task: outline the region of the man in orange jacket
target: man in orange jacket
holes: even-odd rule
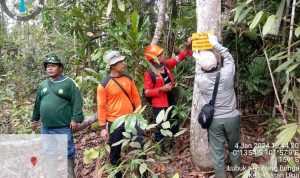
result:
[[[153,113],[152,122],[154,122],[157,116],[161,110],[166,110],[169,106],[176,105],[178,101],[175,101],[174,91],[173,89],[175,85],[171,71],[176,65],[188,57],[192,55],[191,47],[191,43],[193,38],[189,37],[187,42],[176,57],[166,60],[164,55],[163,48],[157,45],[148,45],[145,49],[145,55],[148,61],[156,68],[159,73],[155,73],[151,68],[147,70],[144,74],[144,89],[146,97],[150,99]],[[164,137],[160,132],[161,126],[157,126],[155,133],[155,141],[158,142],[162,141],[162,147],[163,151],[171,152],[172,139]],[[173,127],[172,126],[171,130],[174,135],[179,130],[178,119],[176,116],[171,119],[171,114],[169,114],[168,119]],[[158,59],[156,60],[153,59],[154,55]]]
[[[126,57],[121,55],[118,51],[111,51],[107,53],[106,58],[110,71],[109,75],[98,85],[97,92],[98,118],[101,130],[101,136],[104,140],[108,139],[108,143],[111,147],[110,156],[110,161],[112,165],[117,166],[121,163],[120,162],[121,144],[114,146],[111,145],[119,141],[123,138],[122,132],[125,132],[124,124],[117,128],[112,133],[108,134],[108,130],[113,122],[120,116],[133,113],[134,109],[139,107],[141,103],[140,97],[134,82],[131,77],[123,74],[126,68],[125,61]],[[143,141],[141,131],[138,127],[137,141],[141,144],[143,148]],[[118,172],[115,176],[118,178],[122,178],[122,173]]]

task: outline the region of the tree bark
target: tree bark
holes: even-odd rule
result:
[[[198,115],[200,111],[204,104],[199,102],[199,98],[201,97],[198,87],[194,81],[193,101],[192,105],[191,122],[190,137],[191,151],[192,159],[195,165],[197,165],[200,169],[204,171],[208,171],[212,170],[212,165],[210,149],[209,147],[207,131],[201,128],[197,120],[198,119]],[[196,0],[196,4],[197,6],[196,10],[197,16],[197,32],[199,33],[213,30],[215,35],[220,37],[221,31],[221,0]],[[196,61],[196,71],[200,69],[198,61]]]
[[[97,121],[97,112],[93,114],[94,115],[89,116],[86,118],[85,119],[83,122],[79,124],[77,129],[74,131],[76,132],[80,131],[84,129],[92,124]]]
[[[162,33],[165,20],[166,6],[166,0],[159,0],[158,5],[157,3],[159,11],[158,14],[156,28],[154,34],[154,36],[152,40],[151,44],[157,44],[159,40]]]

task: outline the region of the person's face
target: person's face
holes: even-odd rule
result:
[[[125,71],[126,67],[126,65],[125,60],[123,60],[118,62],[112,66],[111,67],[112,69],[121,73]]]
[[[61,74],[63,70],[62,66],[61,66],[58,64],[47,64],[46,67],[46,72],[48,76],[54,78],[60,75],[61,75]]]
[[[164,52],[161,52],[157,57],[159,62],[162,63],[165,61],[165,56]]]

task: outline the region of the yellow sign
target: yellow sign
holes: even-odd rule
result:
[[[202,33],[196,33],[192,34],[192,36],[194,40],[192,42],[192,49],[193,51],[200,50],[208,50],[213,48],[213,47],[210,43],[208,39],[208,34],[213,34],[213,32],[204,32]]]

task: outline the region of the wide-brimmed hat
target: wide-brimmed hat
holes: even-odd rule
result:
[[[120,52],[116,51],[109,51],[104,55],[104,59],[107,63],[109,67],[110,66],[116,64],[117,62],[125,60],[126,57],[120,54]]]

